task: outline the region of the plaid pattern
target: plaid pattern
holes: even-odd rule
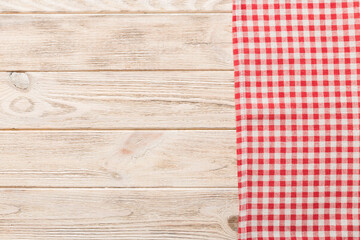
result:
[[[360,76],[360,15],[359,0],[234,0],[233,17],[233,32],[237,123],[238,169],[240,201],[239,239],[360,239]]]

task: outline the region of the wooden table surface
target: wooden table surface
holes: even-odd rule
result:
[[[98,240],[117,239],[204,239],[236,239],[238,206],[233,68],[231,22],[232,0],[0,0],[0,240],[65,239],[94,239]]]

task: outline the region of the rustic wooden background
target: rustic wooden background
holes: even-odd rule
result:
[[[231,0],[0,0],[0,236],[0,240],[21,239],[98,239],[236,239],[238,206],[236,168],[235,124],[231,21]]]

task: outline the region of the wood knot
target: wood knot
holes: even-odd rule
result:
[[[12,85],[18,89],[23,90],[27,90],[30,86],[30,81],[26,73],[16,72],[11,72],[9,75],[10,81]]]
[[[31,99],[24,97],[18,97],[11,102],[10,107],[13,111],[20,113],[32,112],[34,109],[34,103]]]
[[[238,232],[238,226],[239,220],[239,216],[235,215],[231,216],[228,219],[228,224],[231,229],[236,232]]]
[[[7,215],[16,214],[20,212],[22,210],[16,206],[12,205],[4,204],[0,204],[0,216],[3,215]]]

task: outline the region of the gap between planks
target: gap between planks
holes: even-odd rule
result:
[[[105,131],[103,132],[112,131],[206,131],[232,131],[236,130],[236,126],[232,128],[143,128],[113,128],[115,129],[107,128],[22,128],[0,129],[0,132],[22,131],[26,132],[37,131],[52,131],[57,132],[55,131],[64,132],[72,132],[97,131]]]
[[[42,190],[40,189],[47,190],[55,189],[62,190],[60,189],[73,190],[71,189],[78,190],[85,190],[89,189],[94,190],[115,190],[119,191],[136,190],[142,190],[146,191],[157,190],[155,191],[162,190],[174,190],[181,191],[188,190],[192,191],[201,190],[235,190],[239,188],[237,187],[224,187],[218,186],[214,187],[208,186],[210,187],[190,187],[192,186],[186,187],[155,187],[157,186],[151,187],[136,187],[138,186],[130,187],[94,187],[88,186],[90,187],[84,186],[75,187],[59,186],[50,186],[52,187],[46,186],[1,186],[0,189],[14,189],[18,190],[25,189],[33,189],[38,190],[36,189]]]
[[[115,13],[103,13],[99,12],[87,13],[50,13],[46,12],[42,13],[4,13],[0,12],[0,15],[75,15],[73,16],[80,15],[137,15],[141,16],[146,15],[157,15],[155,16],[164,15],[170,15],[168,14],[175,15],[205,15],[230,14],[233,12],[231,11],[208,12],[187,12],[183,11],[185,12],[131,12],[125,13],[121,12]]]
[[[0,68],[0,72],[4,72],[9,73],[13,72],[26,73],[32,73],[30,72],[39,73],[43,73],[41,72],[50,73],[75,73],[79,72],[80,73],[85,72],[83,73],[90,72],[230,72],[234,71],[233,67],[228,69],[92,69],[80,70],[82,69],[76,70],[28,70],[24,69],[14,70],[8,71],[10,70],[1,70]]]
[[[139,14],[143,15],[156,14],[213,14],[220,13],[218,14],[228,13],[232,13],[232,11],[146,11],[124,12],[109,12],[105,11],[95,12],[90,11],[88,12],[61,12],[63,11],[55,12],[44,12],[36,11],[34,12],[0,12],[0,15],[53,15],[134,15]]]

